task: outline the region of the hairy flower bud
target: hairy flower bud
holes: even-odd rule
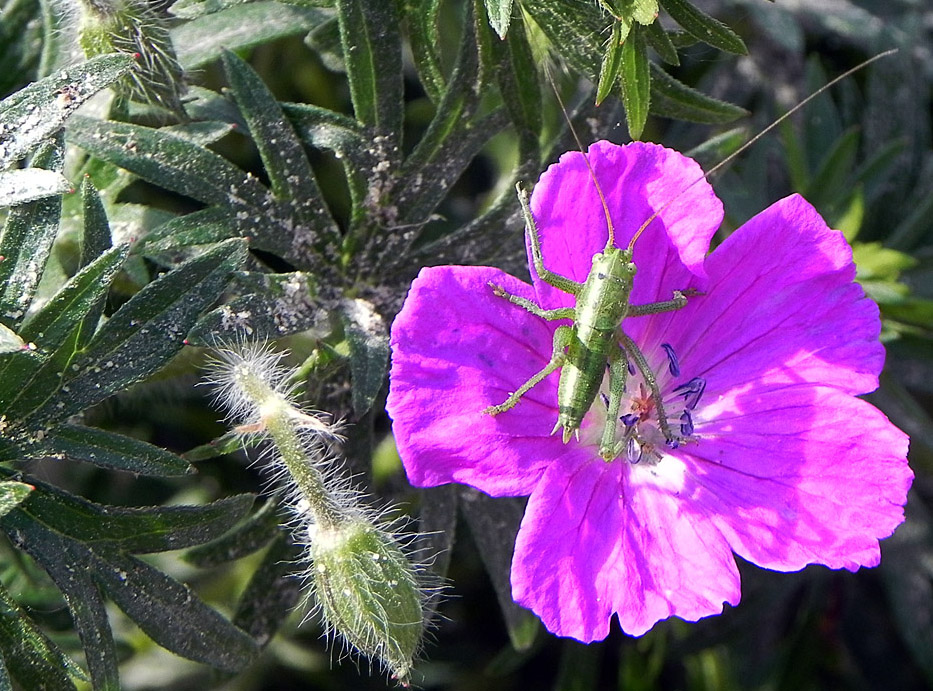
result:
[[[394,677],[405,685],[410,672],[413,658],[418,650],[423,633],[422,592],[412,565],[391,537],[364,520],[354,520],[338,526],[316,526],[312,528],[311,548],[314,564],[312,579],[323,618],[329,629],[340,634],[350,646],[381,662]]]
[[[211,378],[217,398],[238,424],[233,431],[246,436],[261,435],[270,441],[269,459],[272,472],[285,497],[299,540],[305,542],[310,566],[307,577],[328,634],[342,639],[350,649],[380,662],[394,678],[406,685],[423,634],[427,593],[421,582],[422,570],[409,559],[379,514],[363,503],[360,493],[350,487],[339,471],[338,456],[339,435],[337,427],[324,415],[304,411],[296,405],[289,379],[290,372],[280,365],[282,354],[257,345],[221,349]]]
[[[166,15],[147,0],[80,0],[81,16],[79,43],[86,57],[118,52],[138,55],[139,65],[115,86],[120,96],[162,106],[185,118],[186,116],[180,100],[185,88],[182,68],[178,62],[170,36]]]

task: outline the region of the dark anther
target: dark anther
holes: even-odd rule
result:
[[[634,437],[629,437],[626,444],[626,458],[631,464],[636,464],[642,459],[642,451],[640,445]]]
[[[675,377],[680,375],[679,363],[676,355],[671,345],[667,343],[662,343],[661,346],[665,351],[669,361],[669,371]]]
[[[681,422],[680,429],[683,436],[687,437],[693,434],[694,428],[692,418],[689,411],[685,410],[680,417]]]
[[[636,373],[636,369],[632,362],[628,361],[627,362],[627,367],[629,374],[629,375],[634,376]]]
[[[685,399],[685,408],[688,410],[694,410],[705,390],[706,384],[705,379],[697,377],[692,379],[688,382],[679,386],[674,389],[675,393],[683,395]]]
[[[606,407],[608,410],[609,404],[609,398],[606,394],[600,393],[600,396],[603,402],[603,403]]]
[[[639,419],[639,416],[635,414],[630,413],[620,417],[620,419],[626,427],[631,427],[637,423]]]

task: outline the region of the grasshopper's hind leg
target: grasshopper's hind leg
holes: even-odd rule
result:
[[[553,372],[560,368],[566,360],[566,349],[574,337],[574,331],[568,326],[559,326],[554,333],[552,356],[548,364],[537,373],[525,382],[501,404],[486,408],[483,413],[494,416],[513,408],[524,394]]]
[[[625,392],[628,363],[621,351],[610,361],[609,370],[610,377],[609,384],[609,399],[606,420],[599,449],[600,456],[607,462],[612,460],[620,454],[625,442],[616,443],[616,424],[619,418],[619,414],[622,398]]]
[[[654,372],[648,363],[644,355],[632,339],[619,328],[618,335],[623,349],[641,373],[655,407],[659,427],[665,439],[669,446],[675,447],[681,438],[672,432]]]

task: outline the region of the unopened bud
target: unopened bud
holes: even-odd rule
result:
[[[102,54],[119,52],[137,55],[138,66],[116,84],[117,92],[127,98],[159,105],[185,117],[185,113],[180,99],[185,90],[183,71],[177,59],[168,29],[167,18],[156,7],[145,0],[80,0],[82,15],[79,41],[82,50],[87,58]]]
[[[353,648],[382,663],[394,678],[406,686],[414,657],[420,645],[423,631],[422,592],[412,565],[392,537],[361,519],[356,519],[340,525],[330,526],[319,525],[312,529],[313,583],[324,621],[330,631],[339,634]]]

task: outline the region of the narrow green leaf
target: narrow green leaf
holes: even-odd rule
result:
[[[187,248],[215,244],[235,236],[248,236],[252,227],[252,218],[245,219],[237,218],[237,211],[233,209],[214,206],[181,216],[177,216],[158,226],[137,243],[134,252],[148,256],[157,255],[162,252],[174,253]],[[272,250],[270,246],[251,237],[251,246],[259,249]]]
[[[43,361],[37,352],[24,345],[18,349],[7,352],[0,352],[0,416],[6,416],[5,422],[9,425],[13,418],[9,406],[21,393],[25,383],[31,381],[41,370]],[[4,434],[0,435],[0,460],[11,460],[19,455],[17,447],[8,443],[12,438],[12,430],[6,430]],[[5,327],[0,327],[0,335],[13,333]],[[57,382],[50,382],[51,387],[57,386]]]
[[[263,277],[253,281],[253,292],[239,295],[202,317],[188,334],[188,344],[198,346],[210,346],[243,338],[255,341],[273,340],[318,327],[328,328],[328,310],[316,296],[311,276],[302,272],[292,272],[280,274],[251,274],[252,278]],[[244,283],[242,274],[235,278],[231,291],[236,290]]]
[[[539,85],[538,71],[525,30],[524,25],[520,24],[501,42],[494,44],[493,48],[501,53],[500,68],[494,71],[503,100],[504,106],[516,128],[520,138],[520,144],[526,156],[538,160],[538,138],[542,125],[542,97]]]
[[[142,561],[110,549],[101,549],[99,558],[94,560],[95,577],[120,609],[136,622],[145,633],[162,647],[186,658],[212,666],[222,671],[237,672],[248,666],[254,659],[258,651],[255,641],[203,602],[189,588]]]
[[[76,665],[66,658],[64,654],[32,621],[4,587],[0,583],[0,653],[10,674],[25,690],[40,689],[53,689],[62,691],[75,690],[74,685],[68,671],[76,669]]]
[[[639,26],[634,26],[622,48],[621,65],[622,98],[625,109],[629,134],[633,140],[638,140],[642,134],[647,118],[650,102],[650,70],[645,41]]]
[[[853,189],[851,175],[855,168],[860,140],[860,132],[858,128],[851,128],[835,141],[803,194],[811,204],[820,209],[828,211],[833,207],[840,205],[851,196]]]
[[[744,109],[708,96],[687,86],[674,78],[652,62],[650,66],[651,74],[651,111],[657,115],[707,124],[719,124],[731,122],[748,114]]]
[[[64,596],[83,644],[87,663],[95,689],[107,691],[120,691],[116,652],[103,598],[98,587],[87,570],[76,566],[70,558],[72,554],[67,545],[52,534],[49,542],[33,548],[42,554],[55,553],[57,548],[62,548],[57,552],[58,560],[48,559],[43,565]]]
[[[43,483],[35,483],[39,491],[32,493],[24,510],[48,528],[95,549],[100,546],[136,554],[153,553],[186,548],[206,543],[219,537],[246,516],[254,501],[254,495],[243,494],[218,500],[204,506],[178,506],[131,508],[98,504],[85,500]]]
[[[81,184],[81,192],[83,216],[83,234],[79,267],[85,267],[95,260],[113,245],[109,224],[104,206],[96,189],[89,176],[85,176]]]
[[[511,19],[513,0],[484,0],[489,22],[492,27],[501,39],[505,39],[508,31]]]
[[[730,53],[743,55],[747,54],[747,49],[741,38],[727,26],[699,10],[687,0],[661,0],[661,4],[675,22],[697,39],[709,45]]]
[[[68,370],[61,389],[36,415],[33,425],[62,420],[147,377],[159,369],[183,347],[183,339],[202,311],[214,301],[226,284],[229,276],[245,259],[245,242],[230,239],[150,283],[119,309],[102,327]]]
[[[286,119],[278,103],[257,74],[247,63],[228,50],[223,52],[222,59],[224,68],[232,93],[247,124],[249,132],[257,147],[269,180],[273,195],[280,198],[308,197],[316,204],[322,204],[320,192],[303,148],[293,129]]]
[[[403,112],[402,47],[396,2],[365,2],[361,0],[337,0],[336,4],[348,80],[356,118],[361,122],[372,127],[378,136],[387,138],[383,145],[392,160],[400,157],[400,138]]]
[[[113,246],[109,222],[102,202],[89,176],[85,176],[81,184],[83,229],[79,267],[87,267]],[[102,297],[87,313],[83,327],[79,332],[76,339],[76,348],[83,348],[92,337],[103,314],[106,304],[106,299]]]
[[[784,159],[792,188],[799,191],[806,189],[810,183],[810,170],[807,160],[804,142],[791,121],[786,119],[779,124],[778,129],[782,143],[781,153]]]
[[[660,22],[656,21],[646,26],[645,34],[649,45],[659,56],[666,63],[677,67],[680,63],[676,48],[669,35]]]
[[[441,69],[439,19],[441,0],[408,0],[401,5],[405,14],[413,60],[421,82],[429,98],[434,104],[441,100],[445,87],[445,79]]]
[[[190,589],[147,564],[124,553],[112,546],[101,543],[88,546],[48,527],[45,522],[20,509],[15,509],[2,519],[0,524],[49,574],[65,594],[70,606],[78,599],[88,597],[85,571],[147,635],[164,648],[189,659],[211,665],[222,670],[236,672],[251,662],[256,652],[256,645],[249,637],[200,600]]]
[[[72,190],[71,183],[58,172],[36,168],[25,169],[0,172],[0,206],[13,206],[52,196],[63,194]]]
[[[201,568],[209,568],[245,557],[263,548],[276,538],[281,536],[281,525],[283,520],[282,509],[276,501],[267,501],[258,511],[225,534],[208,543],[197,546],[187,551],[184,556],[185,561]]]
[[[360,417],[370,409],[383,386],[388,368],[389,349],[388,330],[384,321],[371,304],[361,299],[342,301],[340,313],[350,348],[350,364],[352,380],[352,404],[355,413]]]
[[[395,202],[399,212],[397,223],[401,225],[423,223],[447,194],[451,187],[489,139],[509,123],[506,114],[501,108],[477,121],[473,117],[479,109],[482,90],[477,87],[477,74],[481,69],[477,47],[476,31],[489,32],[480,18],[470,15],[472,19],[466,23],[462,37],[457,62],[446,93],[428,129],[412,153],[404,162],[399,178]]]
[[[508,628],[513,647],[517,650],[528,650],[532,644],[541,627],[534,624],[537,620],[532,613],[516,604],[512,600],[509,576],[514,542],[524,511],[525,501],[521,499],[493,499],[475,490],[467,488],[460,491],[460,506],[468,524],[494,588]]]
[[[273,196],[291,203],[300,220],[314,228],[318,234],[318,250],[325,253],[328,246],[339,244],[339,235],[335,224],[329,213],[302,145],[278,103],[252,68],[233,53],[225,51],[223,55],[223,65],[234,96],[260,154],[269,179]]]
[[[135,63],[131,55],[102,55],[80,65],[64,68],[55,74],[30,85],[0,102],[0,169],[7,168],[30,152],[43,140],[55,133],[72,113],[92,96],[130,70]]]
[[[604,54],[597,85],[596,104],[600,105],[610,93],[621,73],[622,67],[623,43],[631,26],[626,25],[619,21],[615,21],[612,25],[612,32]]]
[[[550,0],[546,2],[522,3],[522,9],[529,14],[551,42],[576,70],[595,79],[599,71],[600,60],[603,53],[601,44],[606,23],[595,3],[572,2],[568,0]]]
[[[23,350],[28,347],[26,343],[16,332],[0,323],[0,354],[15,353]]]
[[[109,162],[126,169],[164,188],[208,204],[261,207],[267,198],[267,191],[256,178],[249,176],[222,157],[201,146],[167,131],[125,123],[97,120],[77,115],[69,121],[67,129],[68,141]]]
[[[221,208],[200,210],[195,218],[181,217],[171,222],[184,225],[186,230],[195,230],[197,235],[209,234],[203,241],[247,235],[252,246],[274,253],[290,261],[298,268],[323,270],[317,248],[336,232],[323,212],[311,212],[315,220],[327,219],[326,225],[302,223],[302,208],[307,202],[303,199],[276,200],[254,176],[247,174],[217,154],[186,139],[162,130],[122,123],[101,121],[75,116],[68,124],[68,139],[98,157],[128,170],[153,183],[178,193]],[[210,217],[209,230],[197,230],[203,216]],[[178,247],[179,243],[161,241],[169,231],[163,228],[160,243]]]
[[[46,303],[37,311],[29,315],[21,327],[20,334],[23,339],[34,342],[45,352],[53,352],[62,345],[78,324],[86,323],[87,315],[100,306],[113,280],[129,253],[129,245],[120,245],[103,254],[73,277]]]
[[[306,33],[332,16],[331,12],[317,8],[296,6],[277,2],[258,1],[235,5],[222,11],[203,16],[183,23],[173,29],[171,33],[173,43],[176,47],[178,60],[186,70],[192,70],[203,66],[219,58],[223,50],[240,50],[254,47],[282,38]]]
[[[10,211],[0,237],[0,256],[4,257],[0,264],[0,321],[15,328],[22,320],[31,304],[59,229],[61,210],[61,198],[55,197],[31,202],[14,208]],[[55,141],[44,145],[34,158],[34,166],[59,171],[63,168],[64,147],[59,136]]]
[[[238,603],[233,622],[262,645],[271,641],[280,627],[295,609],[302,597],[302,572],[305,567],[299,548],[290,541],[287,535],[279,531],[278,536],[264,556],[263,561],[254,572]]]
[[[44,453],[89,463],[102,467],[143,475],[169,477],[186,475],[194,472],[193,468],[182,458],[164,449],[142,441],[100,429],[75,425],[63,425],[56,428],[45,440],[42,447]]]
[[[29,496],[29,494],[36,488],[31,485],[14,481],[0,481],[0,518],[14,508]]]

